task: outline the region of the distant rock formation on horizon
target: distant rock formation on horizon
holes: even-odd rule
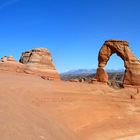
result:
[[[37,48],[29,51],[23,52],[18,63],[13,57],[9,57],[5,56],[1,59],[0,64],[0,70],[12,71],[15,72],[24,73],[28,74],[37,75],[43,78],[44,79],[52,80],[56,80],[60,79],[59,76],[59,75],[52,61],[52,57],[48,49],[44,48]]]
[[[108,75],[105,71],[104,68],[109,60],[112,54],[116,53],[124,62],[125,71],[124,74],[123,84],[124,86],[129,85],[140,86],[140,62],[132,52],[129,47],[129,45],[127,41],[117,40],[106,40],[99,52],[98,59],[98,66],[95,79],[99,82],[108,82]],[[113,69],[113,66],[112,67]]]

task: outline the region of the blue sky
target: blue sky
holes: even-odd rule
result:
[[[140,0],[0,0],[0,58],[4,55],[12,55],[18,60],[20,56],[21,52],[34,48],[39,47],[45,47],[49,49],[52,54],[55,65],[58,71],[62,72],[73,69],[86,68],[96,68],[98,63],[97,59],[99,50],[105,40],[110,39],[118,39],[125,40],[129,41],[131,48],[137,57],[140,58]],[[111,69],[118,69],[123,68],[123,64],[122,60],[114,55],[111,58],[106,68]]]

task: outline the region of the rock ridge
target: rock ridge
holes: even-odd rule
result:
[[[31,50],[23,52],[18,63],[12,56],[8,57],[9,56],[4,56],[0,61],[0,70],[3,70],[17,72],[29,74],[36,75],[42,77],[44,77],[44,79],[53,80],[60,80],[59,75],[53,63],[52,57],[51,54],[48,49],[44,48],[36,48]]]

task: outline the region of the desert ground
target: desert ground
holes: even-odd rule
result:
[[[83,83],[78,83],[59,81],[53,81],[45,80],[37,76],[25,74],[4,71],[0,73],[1,80],[0,81],[0,140],[140,140],[140,99],[139,90],[135,88],[114,89],[104,84],[98,83],[91,84]]]

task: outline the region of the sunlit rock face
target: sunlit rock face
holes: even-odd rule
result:
[[[16,62],[16,61],[13,56],[3,56],[0,61],[3,62]]]
[[[96,74],[96,77],[97,81],[102,82],[108,82],[108,78],[107,74],[104,69],[108,61],[112,54],[116,53],[124,62],[125,71],[124,76],[123,83],[124,87],[125,85],[129,85],[140,86],[140,62],[132,52],[130,48],[129,47],[129,43],[127,41],[117,40],[107,40],[103,45],[100,50],[99,52],[98,59],[98,66]],[[113,69],[113,66],[112,67]]]
[[[55,79],[60,79],[57,71],[56,70],[54,65],[52,61],[52,57],[49,51],[47,50],[49,49],[41,48],[35,48],[37,49],[33,49],[29,51],[23,52],[21,57],[19,61],[23,64],[25,64],[27,68],[26,72],[29,73],[34,73],[38,75],[42,76],[46,79],[57,80]]]
[[[42,77],[43,79],[50,80],[60,80],[59,75],[52,61],[52,58],[50,52],[49,53],[48,49],[42,48],[37,48],[29,51],[23,52],[19,61],[18,63],[14,58],[15,57],[9,56],[5,56],[1,58],[0,63],[0,71],[10,71],[20,73],[24,73],[28,74],[35,75]]]

